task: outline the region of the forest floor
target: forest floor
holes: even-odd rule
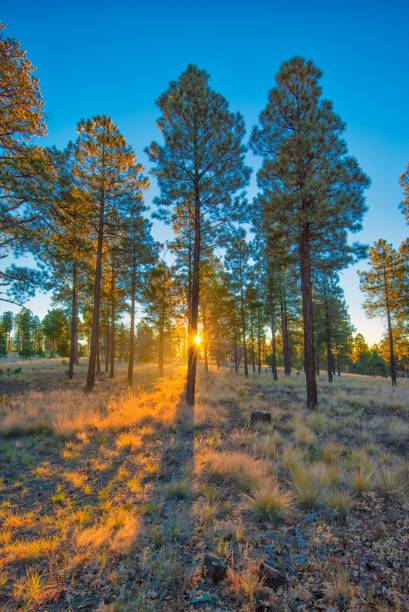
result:
[[[135,389],[127,392],[125,366],[120,366],[117,379],[99,378],[94,394],[82,393],[87,363],[81,363],[73,381],[66,380],[67,361],[55,358],[0,366],[0,610],[94,610],[98,611],[245,610],[409,610],[409,385],[406,380],[393,390],[385,379],[343,375],[330,385],[322,374],[319,379],[320,407],[314,412],[305,409],[304,375],[297,373],[274,384],[270,374],[251,374],[248,379],[228,368],[206,373],[200,368],[198,398],[193,411],[183,401],[185,367],[177,363],[167,367],[166,377],[160,381],[152,364],[135,367]],[[250,413],[255,410],[271,413],[272,423],[249,427]]]

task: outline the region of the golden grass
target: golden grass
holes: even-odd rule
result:
[[[107,547],[114,552],[120,554],[124,554],[130,551],[139,533],[140,525],[140,519],[132,513],[123,509],[117,509],[111,511],[105,519],[98,524],[82,529],[77,529],[73,537],[75,546],[84,549],[88,552],[96,552],[101,550],[102,548]]]
[[[245,453],[235,452],[218,453],[213,451],[208,451],[201,459],[204,468],[209,478],[235,482],[243,487],[248,488],[256,486],[267,477],[271,467],[268,463],[262,460],[257,460]]]
[[[243,609],[254,609],[255,594],[260,585],[256,570],[260,546],[265,536],[255,518],[291,522],[302,520],[306,508],[322,503],[321,519],[336,524],[328,508],[341,516],[354,511],[354,492],[373,490],[398,502],[409,489],[409,470],[402,457],[402,452],[408,385],[396,391],[387,388],[387,381],[348,376],[321,386],[319,411],[311,413],[302,408],[304,385],[303,375],[273,383],[270,377],[251,377],[248,381],[230,371],[199,373],[199,387],[194,416],[181,399],[186,368],[172,365],[169,376],[159,381],[151,366],[137,366],[135,375],[141,387],[127,392],[123,371],[118,381],[99,380],[94,394],[84,395],[78,379],[43,392],[33,390],[15,395],[1,405],[2,422],[0,429],[5,435],[16,429],[16,437],[2,442],[1,458],[23,468],[3,488],[11,497],[0,508],[0,555],[7,565],[0,577],[13,601],[10,609],[41,606],[53,575],[81,582],[81,569],[96,564],[104,581],[121,583],[119,567],[135,566],[135,551],[148,557],[140,562],[146,573],[137,577],[141,598],[132,602],[134,609],[149,601],[150,576],[157,580],[161,591],[169,589],[174,598],[184,590],[185,573],[180,571],[179,546],[171,546],[183,529],[195,526],[201,552],[214,549],[231,565],[226,584]],[[346,607],[355,594],[342,570],[323,575],[324,597],[333,604]],[[252,430],[242,426],[254,408],[272,412],[274,426]],[[34,512],[23,512],[22,501],[30,484],[43,491],[38,503],[46,513],[39,519]],[[50,377],[61,376],[65,366],[59,363],[45,363]],[[51,434],[19,437],[17,431],[40,433],[43,425]],[[289,587],[283,594],[283,606],[291,596]],[[32,575],[23,575],[29,565],[34,568]],[[273,529],[286,531],[288,527],[276,524]],[[52,434],[71,439],[64,443]],[[254,540],[259,548],[250,549]],[[235,430],[236,418],[242,422]]]
[[[177,405],[184,386],[185,367],[173,366],[171,378],[159,379],[154,385],[153,389],[145,390],[141,388],[134,391],[122,391],[118,394],[112,395],[107,391],[84,394],[82,388],[52,389],[45,391],[32,390],[15,397],[7,404],[0,427],[0,431],[6,433],[44,426],[50,428],[59,436],[70,437],[91,428],[102,431],[116,431],[153,422],[169,424],[173,421]],[[153,366],[140,366],[138,374],[142,377],[145,369],[149,373]]]
[[[266,480],[257,487],[252,490],[250,495],[246,495],[247,507],[262,518],[282,520],[289,516],[292,506],[292,497],[289,492],[283,491],[276,482]]]

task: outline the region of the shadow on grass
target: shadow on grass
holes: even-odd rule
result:
[[[145,511],[136,546],[143,556],[140,568],[142,584],[133,605],[140,609],[155,610],[185,610],[189,608],[187,589],[194,561],[192,553],[192,540],[195,530],[195,523],[193,503],[194,439],[194,407],[186,404],[184,391],[177,404],[173,423],[169,430],[160,459],[159,468],[154,478],[147,476],[141,481],[146,484],[152,482],[152,486],[145,504]]]

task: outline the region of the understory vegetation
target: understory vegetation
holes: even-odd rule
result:
[[[198,395],[194,409],[182,399],[187,368],[176,362],[167,368],[164,379],[158,377],[156,366],[146,364],[135,367],[135,387],[125,392],[126,371],[122,364],[114,381],[99,377],[94,395],[84,395],[79,380],[66,380],[67,363],[58,359],[17,364],[21,368],[1,398],[0,481],[0,604],[1,610],[68,610],[89,609],[108,612],[131,610],[404,610],[408,600],[408,537],[407,504],[409,485],[409,428],[408,383],[392,389],[383,378],[343,375],[330,385],[324,376],[319,377],[320,404],[315,411],[305,409],[305,376],[280,377],[276,383],[268,372],[246,378],[231,368],[199,370]],[[216,585],[202,572],[205,554],[215,555],[227,568],[226,577]],[[283,576],[281,584],[272,589],[258,571],[262,560],[272,565]],[[249,427],[251,411],[270,412],[272,423]],[[86,363],[81,361],[79,369],[85,371]]]

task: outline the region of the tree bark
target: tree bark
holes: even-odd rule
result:
[[[114,261],[112,261],[111,287],[111,309],[110,342],[110,366],[109,377],[112,378],[114,377],[115,369],[115,317],[116,313],[115,302],[115,272]]]
[[[389,305],[387,301],[387,317],[388,333],[390,353],[390,367],[392,386],[397,386],[396,365],[394,353],[393,336],[391,321]]]
[[[241,317],[242,337],[243,355],[244,367],[244,371],[245,377],[248,377],[247,347],[246,342],[246,328],[245,313],[244,304],[243,281],[242,263],[242,259],[241,246],[240,249],[240,287],[241,309]]]
[[[310,238],[308,221],[303,224],[302,232],[300,237],[299,250],[301,285],[303,316],[304,340],[304,368],[306,377],[307,397],[307,407],[314,410],[318,405],[315,366],[314,328],[313,315],[313,309],[311,271]]]
[[[274,309],[274,305],[272,295],[270,290],[269,297],[270,315],[270,319],[272,338],[272,356],[271,367],[274,381],[278,381],[277,366],[276,346],[275,331],[275,324]]]
[[[220,354],[220,342],[219,325],[217,321],[216,328],[216,339],[215,354],[217,370],[221,369],[220,368],[221,355]]]
[[[284,374],[289,377],[291,373],[291,363],[289,351],[288,334],[287,316],[286,299],[284,282],[283,280],[282,289],[280,304],[281,318],[282,340],[283,354],[284,370]]]
[[[161,305],[161,310],[159,322],[159,335],[158,358],[159,376],[162,377],[164,376],[164,301],[166,298],[164,294],[162,294]]]
[[[135,325],[135,309],[136,295],[135,297],[136,289],[136,271],[135,258],[133,257],[132,265],[131,284],[131,307],[130,334],[129,346],[128,365],[128,387],[132,387],[133,383],[133,375],[134,355]]]
[[[386,278],[386,269],[384,264],[383,269],[384,291],[387,318],[388,334],[390,353],[390,371],[392,386],[397,386],[396,365],[394,353],[393,336],[391,321],[390,310],[390,302],[389,295],[388,286]]]
[[[206,307],[204,302],[203,304],[203,338],[204,358],[204,362],[205,372],[208,372],[208,349],[207,334]]]
[[[326,275],[324,271],[324,297],[325,319],[325,329],[326,341],[327,363],[327,368],[328,382],[331,383],[333,382],[333,370],[331,348],[331,334],[328,307],[327,288]]]
[[[74,373],[74,364],[78,362],[78,296],[77,292],[78,278],[78,263],[77,259],[73,259],[72,280],[72,297],[71,320],[71,331],[70,350],[70,354],[68,378],[72,380]]]
[[[261,371],[261,322],[260,311],[260,307],[258,307],[258,317],[257,321],[258,327],[258,337],[257,341],[258,347],[258,372],[260,375]]]
[[[86,385],[85,390],[90,391],[94,388],[95,382],[97,352],[99,352],[99,326],[100,304],[100,291],[102,268],[102,249],[104,233],[104,197],[102,194],[102,200],[100,206],[97,247],[94,292],[93,311],[91,336],[90,351]]]
[[[109,316],[107,316],[105,324],[105,343],[104,348],[105,368],[105,372],[108,373],[109,369],[110,344],[110,333]]]
[[[111,316],[110,335],[110,364],[109,377],[113,379],[115,372],[115,310],[113,305],[112,308]]]
[[[99,375],[101,374],[101,344],[99,340],[98,342],[97,348],[96,365],[96,374]]]
[[[186,400],[189,405],[194,405],[195,397],[196,374],[197,364],[197,346],[194,341],[197,335],[199,300],[200,278],[201,233],[200,200],[199,185],[197,175],[195,178],[195,203],[194,226],[194,245],[193,254],[192,287],[191,312],[191,336],[188,351],[188,368],[186,388]]]
[[[253,312],[251,309],[250,314],[251,335],[251,342],[252,362],[252,370],[254,374],[256,369],[255,364],[255,358],[254,337],[254,325],[253,316]]]
[[[233,328],[233,335],[234,351],[234,355],[235,371],[237,374],[238,370],[238,362],[237,345],[236,326],[234,323]]]

